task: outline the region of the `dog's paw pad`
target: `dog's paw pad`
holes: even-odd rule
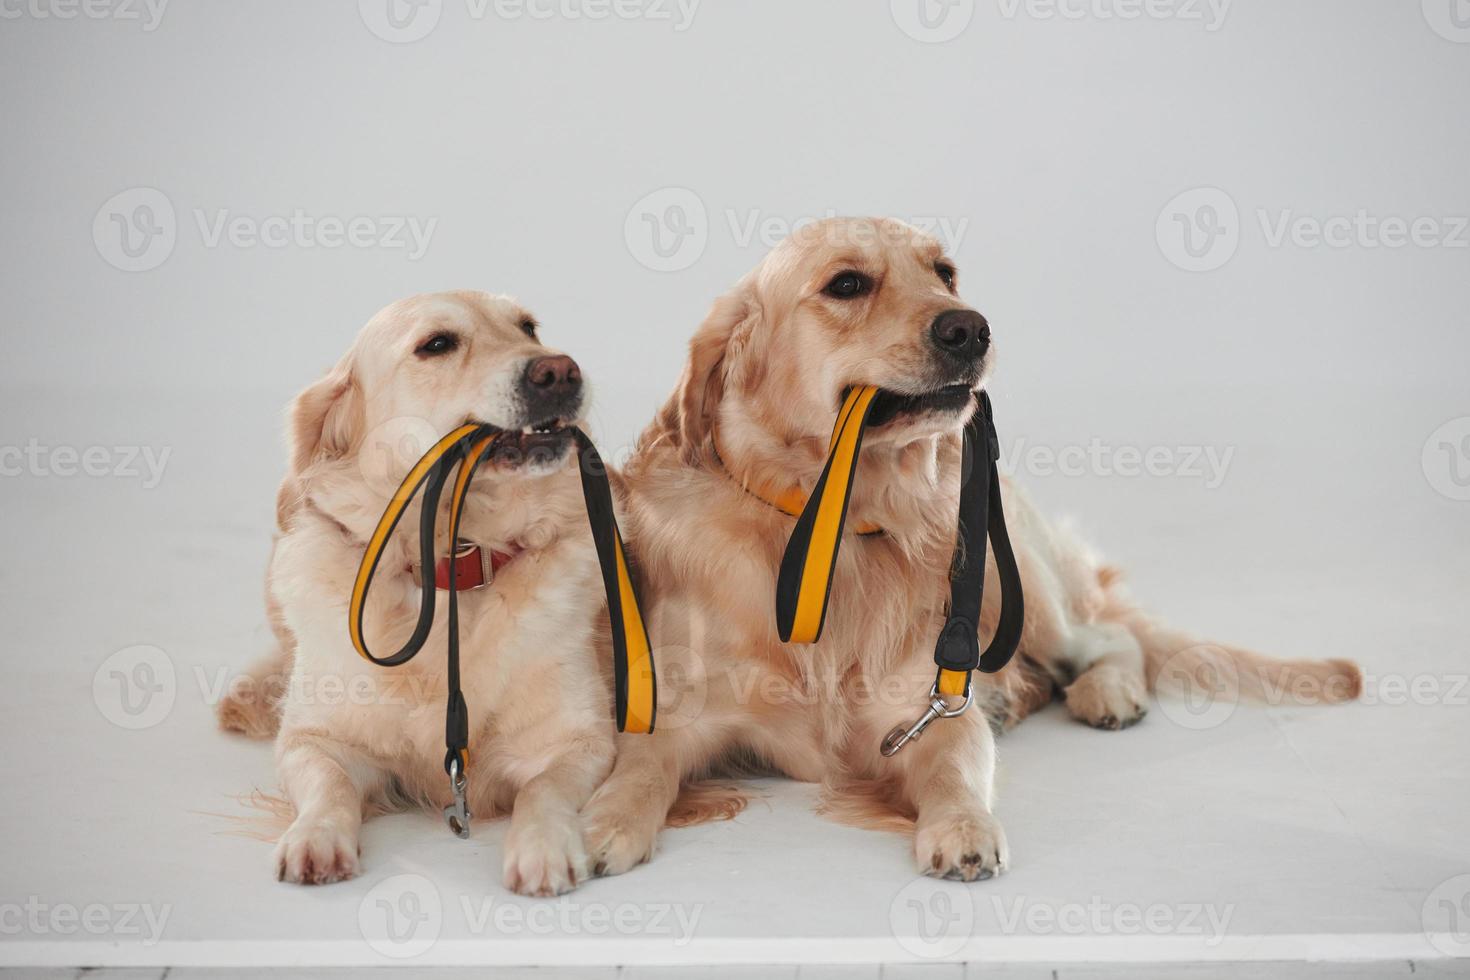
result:
[[[275,867],[277,880],[298,884],[326,884],[351,879],[360,872],[358,846],[355,836],[330,823],[322,822],[304,823],[299,817],[278,842],[275,854]]]
[[[580,831],[575,822],[546,819],[529,825],[513,826],[506,840],[503,868],[503,882],[506,888],[519,894],[538,897],[553,897],[570,891],[587,877],[588,860]]]
[[[935,819],[922,819],[915,838],[916,855],[920,862],[920,870],[926,875],[970,882],[987,880],[1005,871],[1009,856],[1003,828],[993,815],[982,811],[978,813],[955,813]]]
[[[1076,718],[1095,728],[1114,731],[1125,729],[1137,723],[1147,714],[1147,696],[1141,678],[1135,678],[1113,666],[1097,666],[1083,673],[1066,690],[1066,702],[1070,713]]]
[[[623,819],[614,814],[594,811],[586,817],[586,837],[594,875],[599,877],[622,874],[650,859],[653,853],[657,831],[656,826],[651,832],[644,826],[648,820],[635,818]]]

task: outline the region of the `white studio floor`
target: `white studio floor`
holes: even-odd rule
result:
[[[1324,400],[1319,416],[1276,420],[1267,404],[1195,398],[1196,408],[1159,419],[1143,397],[1117,409],[1116,431],[1172,445],[1183,426],[1235,451],[1228,477],[1217,489],[1191,478],[1028,477],[1043,502],[1078,513],[1152,606],[1205,634],[1290,653],[1356,657],[1369,674],[1366,702],[1342,708],[1241,705],[1207,728],[1165,704],[1125,733],[1091,732],[1053,707],[1003,738],[1000,815],[1008,830],[1015,868],[1001,879],[967,886],[915,878],[904,838],[832,825],[812,814],[812,788],[770,779],[738,820],[667,833],[653,864],[550,903],[509,896],[497,883],[502,824],[480,823],[471,842],[454,840],[431,815],[395,815],[366,825],[361,879],[313,890],[274,882],[268,844],[232,832],[236,795],[274,787],[270,747],[218,734],[209,703],[230,675],[268,642],[258,598],[280,460],[274,427],[283,395],[180,394],[174,401],[7,395],[0,443],[170,447],[171,457],[156,488],[139,478],[6,477],[3,684],[0,688],[0,967],[579,966],[606,977],[620,964],[777,964],[812,977],[841,965],[1008,963],[999,976],[1088,976],[1083,964],[1362,961],[1348,976],[1457,972],[1470,952],[1470,700],[1466,588],[1470,583],[1470,505],[1436,492],[1420,453],[1435,426],[1470,410],[1455,393],[1378,394],[1374,412]],[[1034,403],[1011,399],[1002,437],[1057,445],[1076,435]],[[155,701],[119,705],[126,681],[155,688]],[[155,674],[139,675],[128,649],[142,645]],[[956,966],[917,975],[959,976]]]

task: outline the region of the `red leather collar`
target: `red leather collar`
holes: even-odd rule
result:
[[[451,562],[455,567],[455,583],[459,592],[471,591],[486,587],[492,584],[498,572],[520,554],[521,548],[508,552],[487,550],[476,543],[460,539],[454,556],[440,556],[435,565],[434,573],[436,588],[445,591],[449,590]],[[421,568],[414,566],[415,582],[422,582]]]

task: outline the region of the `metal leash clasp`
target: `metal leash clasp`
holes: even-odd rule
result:
[[[937,681],[930,691],[930,703],[924,714],[909,727],[898,725],[883,739],[880,750],[883,757],[892,757],[910,741],[917,740],[932,722],[941,718],[952,718],[961,715],[971,704],[973,697],[973,690],[967,690],[964,700],[957,708],[951,709],[943,696],[939,694]]]
[[[470,820],[472,815],[467,805],[467,777],[460,760],[457,758],[451,761],[449,773],[454,802],[442,810],[449,829],[460,839],[468,839],[470,835]]]

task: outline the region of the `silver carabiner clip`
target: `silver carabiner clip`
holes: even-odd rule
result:
[[[454,802],[442,810],[449,829],[460,839],[468,839],[470,835],[470,820],[472,815],[467,805],[467,776],[462,767],[460,759],[456,758],[451,763],[449,772]]]
[[[880,750],[883,757],[892,757],[910,741],[917,740],[932,722],[941,718],[952,718],[961,715],[970,705],[973,699],[973,688],[967,689],[964,700],[957,708],[951,709],[943,696],[939,694],[937,681],[930,691],[930,703],[924,714],[911,726],[898,725],[883,739]]]

